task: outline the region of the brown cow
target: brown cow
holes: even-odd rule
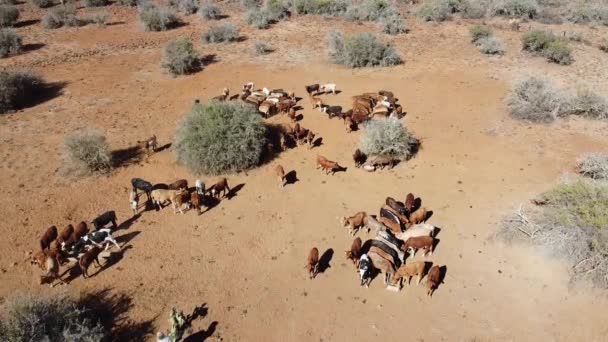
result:
[[[432,296],[433,292],[437,289],[439,285],[442,281],[441,269],[438,265],[434,265],[429,271],[426,283],[427,287],[427,294],[428,296]]]
[[[81,256],[78,262],[84,278],[88,278],[89,276],[88,272],[88,268],[94,261],[97,267],[102,267],[98,259],[100,252],[101,254],[101,250],[98,246],[94,246]]]
[[[351,235],[355,235],[358,230],[362,227],[364,226],[365,219],[367,216],[366,212],[359,212],[354,215],[350,217],[342,217],[341,219],[341,223],[345,228],[349,228],[349,232]]]
[[[409,221],[410,225],[413,225],[425,222],[426,221],[427,213],[428,213],[426,209],[426,208],[423,207],[410,214]]]
[[[319,155],[317,155],[317,159],[316,161],[318,170],[320,168],[328,174],[331,172],[333,174],[337,171],[345,169],[336,162],[332,161],[331,161],[324,157]]]
[[[421,279],[424,277],[424,272],[426,268],[426,264],[424,261],[420,261],[402,265],[396,272],[393,276],[390,282],[393,286],[399,285],[400,289],[402,286],[402,280],[405,279],[407,280],[407,284],[409,285],[412,277],[417,275],[417,284],[420,284]]]
[[[195,191],[191,193],[191,202],[192,208],[196,209],[198,215],[201,215],[200,198],[199,194]]]
[[[231,190],[229,186],[226,178],[222,178],[215,184],[211,186],[208,190],[211,194],[214,197],[219,198],[219,194],[222,193],[222,197],[225,197]]]
[[[390,229],[393,234],[398,234],[402,232],[401,226],[393,221],[386,217],[382,217],[382,216],[378,218],[378,221]]]
[[[315,247],[310,250],[307,262],[306,268],[309,275],[310,279],[314,279],[318,273],[319,261],[319,253],[318,249]]]
[[[408,213],[411,213],[415,204],[415,198],[413,194],[412,193],[408,193],[405,200],[404,205],[405,203],[405,207]]]
[[[305,144],[306,142],[308,146],[308,149],[312,149],[314,144],[313,145],[315,138],[315,134],[311,131],[309,130],[304,140],[305,140]]]
[[[406,240],[402,247],[403,250],[412,253],[414,256],[419,249],[424,249],[424,256],[426,256],[429,252],[432,256],[434,245],[434,238],[430,236],[421,236],[417,237],[411,237]]]
[[[138,147],[140,151],[145,151],[147,155],[148,156],[149,156],[154,152],[156,152],[158,144],[157,141],[156,135],[153,135],[153,136],[149,138],[142,141],[137,141],[137,147]]]
[[[285,186],[285,172],[282,166],[281,165],[277,165],[275,168],[275,172],[278,180],[279,181],[279,185],[281,188]]]
[[[53,225],[48,228],[39,240],[41,251],[44,251],[48,249],[53,241],[58,237],[58,234],[57,227]]]
[[[169,184],[168,189],[171,190],[175,190],[188,189],[188,183],[186,179],[181,179]]]
[[[54,287],[53,280],[57,279],[61,285],[66,283],[60,278],[59,271],[59,263],[56,255],[52,255],[48,254],[43,251],[41,251],[32,256],[30,264],[39,266],[41,270],[45,271],[47,273],[40,277],[40,284],[50,280],[50,286]]]
[[[362,246],[362,241],[360,237],[356,237],[353,241],[353,242],[350,249],[345,251],[346,257],[347,260],[351,260],[355,266],[356,267],[358,267],[359,257],[360,259],[360,254]]]
[[[57,241],[60,246],[61,242],[68,240],[71,237],[74,232],[74,228],[72,224],[68,224],[61,232],[58,237],[57,240]]]

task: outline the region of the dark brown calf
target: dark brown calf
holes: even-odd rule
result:
[[[198,215],[202,214],[201,213],[200,202],[200,197],[198,193],[196,192],[192,192],[191,195],[191,204],[193,209],[196,209]]]
[[[53,225],[53,226],[49,227],[42,236],[39,241],[40,245],[41,251],[44,251],[48,249],[53,241],[58,237],[58,234],[57,227]]]
[[[94,261],[98,267],[101,267],[101,264],[99,262],[98,257],[101,251],[100,247],[94,246],[91,249],[84,254],[82,256],[79,260],[78,263],[81,269],[84,278],[88,278],[89,277],[88,272],[88,268]]]
[[[230,188],[229,186],[226,178],[223,178],[215,184],[210,187],[208,191],[210,192],[213,197],[219,198],[219,194],[222,193],[222,197],[223,197],[227,196],[225,195],[230,192]]]
[[[358,237],[354,239],[352,244],[350,250],[345,251],[347,260],[351,260],[356,267],[358,266],[359,259],[362,246],[362,241],[360,237]]]
[[[57,240],[58,244],[69,239],[73,234],[74,232],[74,228],[72,224],[68,224],[61,232],[58,237]]]
[[[437,289],[439,285],[442,281],[441,269],[438,265],[434,265],[430,270],[428,274],[426,283],[427,287],[427,294],[428,296],[432,296],[433,292]]]

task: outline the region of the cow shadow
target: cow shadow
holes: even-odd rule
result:
[[[297,177],[297,174],[295,170],[291,170],[293,171],[288,172],[285,176],[286,185],[289,185],[294,184],[299,181]]]
[[[202,342],[206,340],[214,334],[217,328],[218,322],[216,321],[212,321],[214,322],[211,322],[208,328],[203,330],[201,330],[187,337],[182,341],[186,342]]]
[[[84,317],[94,323],[98,323],[111,333],[107,341],[122,341],[143,342],[149,339],[155,330],[153,323],[158,316],[153,317],[148,320],[140,321],[134,321],[129,316],[129,311],[135,306],[132,297],[126,293],[114,292],[109,288],[92,291],[80,297],[77,302],[78,306],[87,309],[83,311]]]
[[[126,230],[130,228],[141,216],[141,214],[139,213],[137,213],[130,218],[124,221],[120,224],[118,226],[115,230]]]
[[[172,143],[168,143],[166,144],[161,146],[156,149],[155,153],[161,152],[168,149],[172,146]]]
[[[138,146],[131,146],[126,148],[112,151],[111,153],[113,165],[116,167],[125,167],[131,165],[140,163],[143,159],[143,154]]]
[[[112,267],[122,260],[126,251],[134,247],[131,245],[126,245],[125,247],[123,243],[123,247],[119,250],[115,252],[111,252],[109,256],[107,257],[105,262],[97,273],[110,268]]]
[[[231,188],[226,195],[227,200],[231,200],[232,198],[237,196],[239,191],[245,186],[245,183],[241,183]]]
[[[123,246],[127,244],[141,233],[141,231],[133,231],[116,237],[116,241],[120,244],[122,243]]]
[[[431,210],[429,211],[427,211],[423,220],[423,222],[425,222],[431,218],[433,216],[434,212]]]
[[[315,147],[319,147],[323,145],[323,139],[322,137],[318,137],[315,141],[314,139],[312,146]]]
[[[295,118],[295,121],[298,122],[302,120],[303,120],[304,116],[303,114],[297,114]]]
[[[322,255],[319,260],[318,267],[318,271],[319,273],[323,273],[328,269],[331,267],[330,263],[333,257],[334,251],[331,247],[322,254]]]

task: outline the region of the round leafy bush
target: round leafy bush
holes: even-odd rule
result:
[[[166,47],[162,66],[174,75],[179,75],[188,74],[197,71],[200,67],[200,57],[196,51],[194,50],[192,41],[188,38],[181,38],[169,43]]]
[[[329,54],[335,63],[344,65],[351,68],[381,66],[391,66],[401,64],[402,60],[396,52],[391,46],[380,41],[377,37],[370,33],[362,33],[351,36],[345,38],[341,32],[332,31],[329,36]]]
[[[0,28],[9,27],[13,26],[17,21],[19,17],[19,11],[16,6],[10,5],[0,5]]]
[[[364,131],[360,141],[360,148],[363,153],[372,156],[390,156],[402,160],[407,160],[417,151],[419,144],[419,140],[412,135],[401,123],[398,119],[392,118],[387,119],[373,120],[368,122],[364,127]]]
[[[218,174],[228,172],[234,172],[251,168],[260,163],[266,142],[267,130],[261,117],[254,107],[234,102],[221,102],[213,101],[206,104],[197,104],[179,125],[176,136],[175,147],[178,162],[183,164],[196,174]]]
[[[26,105],[35,96],[42,86],[43,82],[41,78],[29,72],[17,71],[0,71],[0,114],[8,112],[12,110],[18,109]]]
[[[14,30],[10,29],[0,29],[0,58],[3,58],[11,54],[16,54],[20,52],[22,48],[22,39]]]
[[[258,29],[265,29],[269,27],[271,23],[270,15],[266,10],[257,8],[253,8],[247,12],[247,23],[252,26]]]
[[[470,30],[471,38],[471,42],[474,43],[483,38],[486,38],[492,36],[492,31],[487,27],[479,25],[474,25]]]
[[[87,7],[100,7],[105,6],[110,2],[107,0],[84,0],[84,5]]]
[[[396,35],[407,32],[406,22],[399,16],[395,14],[396,15],[392,15],[384,17],[381,20],[383,27],[383,32],[392,35]]]
[[[153,5],[149,4],[139,8],[139,19],[143,26],[146,31],[155,31],[153,32],[164,31],[170,29],[178,25],[179,20],[173,11],[168,8],[164,7],[157,7]]]
[[[102,132],[95,130],[82,130],[74,133],[66,137],[65,142],[65,150],[70,170],[81,172],[83,174],[97,172],[108,172],[111,168],[111,153],[105,137]]]
[[[238,29],[233,25],[229,23],[217,26],[210,27],[208,31],[203,34],[202,38],[205,43],[216,43],[236,41],[238,39],[239,35]]]
[[[505,51],[502,43],[494,36],[486,37],[479,39],[476,43],[477,47],[482,53],[490,55],[502,55]]]
[[[198,12],[198,13],[200,17],[206,20],[217,20],[221,19],[222,15],[222,12],[220,7],[209,2],[204,2],[201,6]]]
[[[254,51],[256,55],[263,55],[271,53],[273,51],[272,47],[267,44],[263,42],[256,42],[254,46]]]
[[[54,29],[59,28],[63,26],[73,27],[80,26],[84,24],[83,20],[79,19],[76,15],[76,6],[62,6],[51,9],[47,14],[43,17],[42,22],[43,27],[50,29]]]
[[[522,38],[522,49],[531,52],[541,52],[547,49],[550,43],[554,42],[557,38],[553,33],[545,31],[532,31],[525,34]]]
[[[573,60],[572,55],[572,50],[565,41],[558,40],[550,43],[547,47],[542,53],[551,62],[562,65],[567,65],[571,64]]]
[[[77,342],[102,341],[108,338],[109,334],[99,322],[90,319],[90,314],[87,309],[76,304],[64,295],[55,295],[47,298],[28,296],[19,296],[10,298],[3,304],[0,322],[0,340],[9,342],[16,341],[70,341]]]

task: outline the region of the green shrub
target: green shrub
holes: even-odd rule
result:
[[[239,37],[239,33],[235,26],[229,23],[221,25],[210,27],[208,31],[202,35],[202,40],[206,43],[214,43],[229,42],[236,41]]]
[[[161,31],[165,31],[175,27],[179,24],[179,19],[171,9],[164,7],[157,7],[153,5],[150,4],[139,7],[139,19],[141,23],[146,31],[152,31],[156,32]]]
[[[567,113],[569,105],[565,95],[561,91],[554,87],[548,79],[536,77],[527,77],[517,82],[514,86],[511,94],[508,100],[508,105],[511,115],[517,119],[535,122],[550,122],[554,120],[559,116]]]
[[[258,29],[265,29],[269,27],[271,23],[270,15],[264,9],[255,8],[248,11],[247,16],[247,23],[252,26],[256,27]]]
[[[206,104],[199,104],[194,106],[183,122],[179,124],[176,135],[175,148],[178,162],[182,163],[195,174],[215,174],[245,170],[258,165],[261,161],[266,140],[267,130],[261,117],[254,107],[234,102],[219,102],[213,101]]]
[[[568,20],[575,23],[580,24],[596,23],[604,25],[608,25],[608,4],[604,2],[598,2],[594,3],[582,3],[575,5],[576,7],[572,10],[568,16]]]
[[[14,25],[17,21],[19,17],[19,11],[16,6],[10,5],[0,5],[0,28],[10,27]]]
[[[84,0],[83,2],[86,7],[101,7],[105,6],[109,4],[109,1],[107,0]]]
[[[394,118],[372,120],[365,124],[363,133],[360,140],[359,147],[362,152],[370,156],[390,156],[400,160],[407,160],[417,151],[419,144],[419,140],[412,135],[401,123],[400,121]]]
[[[287,7],[282,0],[266,0],[265,2],[264,9],[268,14],[271,21],[279,21],[284,19],[289,16],[289,12]]]
[[[460,2],[457,8],[463,18],[470,19],[480,19],[486,16],[488,9],[492,0],[464,0]]]
[[[178,11],[187,15],[193,14],[197,12],[199,9],[199,4],[198,0],[170,0],[169,3],[171,7],[176,9]]]
[[[273,50],[270,46],[263,42],[256,42],[254,46],[254,51],[256,55],[263,55],[271,53]]]
[[[385,0],[363,0],[359,5],[355,6],[350,6],[347,10],[345,14],[348,20],[359,21],[380,21],[388,17],[395,16],[399,16],[395,10],[392,6],[389,1]]]
[[[608,247],[608,231],[604,228],[608,227],[608,182],[586,181],[578,179],[576,181],[563,183],[548,191],[533,201],[539,205],[529,214],[525,214],[521,208],[517,214],[506,218],[497,233],[497,237],[508,242],[519,241],[542,247],[545,252],[550,256],[562,258],[568,263],[570,269],[571,281],[587,281],[602,288],[608,288],[608,255],[605,251]]]
[[[181,38],[171,42],[166,46],[163,60],[162,67],[168,70],[172,75],[179,75],[188,74],[199,70],[200,66],[200,57],[196,51],[194,50],[192,41],[187,38]]]
[[[380,41],[372,33],[362,33],[353,35],[345,38],[341,33],[335,32],[331,32],[329,38],[329,50],[330,56],[335,63],[344,65],[351,68],[379,66],[391,66],[401,64],[402,60],[391,46]]]
[[[512,17],[523,17],[532,19],[536,16],[539,10],[539,3],[535,0],[492,0],[492,12],[496,15]]]
[[[22,39],[14,30],[10,29],[0,29],[0,58],[4,58],[11,54],[16,54],[20,52],[22,48]]]
[[[599,46],[600,50],[601,50],[608,53],[608,38],[604,38],[601,42]]]
[[[100,26],[105,26],[107,22],[110,18],[110,14],[106,11],[100,11],[90,15],[86,20],[89,24],[90,23],[96,24]]]
[[[111,167],[111,153],[105,137],[101,131],[87,129],[75,132],[65,138],[65,150],[67,165],[71,171],[76,171],[82,174],[97,173],[95,172],[104,173],[110,171]]]
[[[486,37],[479,39],[476,43],[476,45],[480,51],[485,54],[492,55],[502,55],[505,51],[503,45],[496,37],[490,36],[491,37]]]
[[[349,7],[350,3],[348,0],[294,0],[292,5],[295,12],[300,15],[313,15],[336,16],[343,16]]]
[[[80,26],[86,23],[82,20],[76,16],[76,7],[71,5],[57,7],[52,9],[43,17],[42,22],[43,27],[49,29],[55,29],[64,26],[73,27]]]
[[[420,7],[415,14],[417,16],[421,18],[426,21],[434,21],[439,22],[444,21],[450,19],[452,14],[458,11],[457,5],[458,1],[452,0],[426,0]]]
[[[488,27],[479,25],[474,25],[470,30],[471,38],[471,42],[476,44],[478,40],[492,36],[492,32]]]
[[[15,5],[19,3],[15,0],[0,0],[0,5]]]
[[[0,322],[0,340],[8,342],[29,341],[60,341],[89,342],[106,340],[109,336],[102,325],[98,322],[91,320],[87,309],[77,305],[64,295],[54,295],[47,298],[28,296],[17,296],[9,299],[2,305],[2,314]]]
[[[10,111],[18,109],[27,105],[30,100],[40,92],[43,82],[41,78],[29,72],[15,71],[0,71],[0,115]]]
[[[118,3],[123,6],[132,7],[138,6],[137,5],[137,0],[118,0]]]
[[[53,0],[32,0],[30,1],[33,6],[40,8],[47,8],[52,6],[53,4]]]
[[[571,55],[573,50],[568,46],[567,42],[561,40],[557,40],[552,42],[548,45],[547,49],[544,50],[542,54],[550,61],[557,64],[563,65],[567,65],[571,64],[573,60]]]
[[[531,52],[541,53],[548,48],[549,44],[557,40],[557,37],[553,33],[546,31],[532,31],[523,35],[522,40],[522,46],[523,50]]]
[[[579,173],[584,176],[589,177],[593,179],[600,180],[608,180],[608,153],[590,153],[585,155],[577,161],[577,168]]]
[[[385,17],[381,20],[383,27],[383,32],[392,35],[396,35],[407,32],[407,27],[405,22],[400,16],[396,15],[393,15]]]
[[[570,104],[570,114],[579,115],[587,118],[603,120],[608,119],[608,100],[605,98],[587,89],[582,89],[577,92],[576,96],[574,96]]]
[[[565,37],[567,40],[577,42],[584,42],[585,40],[583,35],[581,32],[569,31],[567,33],[566,31]]]
[[[221,19],[222,15],[222,12],[219,6],[217,6],[209,2],[204,2],[201,6],[198,13],[200,17],[206,20],[217,20]]]

